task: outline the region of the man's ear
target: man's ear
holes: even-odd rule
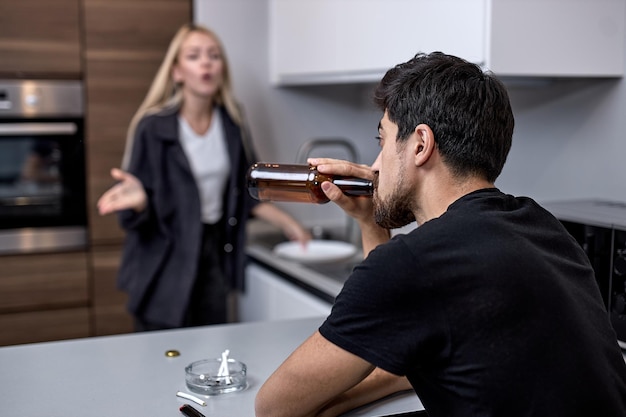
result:
[[[415,129],[414,134],[415,138],[414,149],[414,160],[416,166],[420,166],[427,162],[436,148],[436,144],[434,138],[434,134],[428,125],[424,124],[420,124]]]

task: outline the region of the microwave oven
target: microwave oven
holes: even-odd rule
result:
[[[584,249],[592,264],[608,315],[615,331],[621,348],[626,350],[626,202],[599,200],[575,200],[548,203],[542,205],[548,210],[559,220]]]

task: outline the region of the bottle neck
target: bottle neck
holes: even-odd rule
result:
[[[361,178],[353,177],[335,177],[332,179],[333,185],[334,184],[340,188],[344,194],[351,196],[373,196],[373,184],[371,180]]]

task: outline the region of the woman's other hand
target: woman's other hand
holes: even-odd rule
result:
[[[101,196],[97,204],[98,210],[100,215],[104,215],[123,210],[131,209],[137,212],[143,211],[147,204],[147,196],[142,184],[134,175],[114,167],[111,171],[111,176],[118,182]]]
[[[284,234],[289,240],[294,241],[299,241],[304,247],[310,241],[312,237],[310,232],[306,229],[298,222],[294,219],[293,221],[288,221],[282,225],[282,229]]]
[[[269,202],[264,202],[255,206],[252,211],[255,216],[266,221],[282,230],[283,234],[290,240],[295,241],[299,241],[302,245],[306,245],[311,238],[310,232],[306,229],[294,218],[286,212]]]

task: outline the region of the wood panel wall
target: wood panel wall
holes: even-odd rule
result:
[[[192,20],[192,0],[83,0],[84,26],[84,60],[87,113],[86,121],[88,185],[88,215],[90,232],[93,293],[92,308],[92,322],[95,335],[114,334],[132,330],[132,322],[125,308],[126,295],[115,288],[124,233],[118,225],[116,215],[98,216],[96,209],[97,200],[113,183],[109,173],[111,168],[120,166],[125,144],[127,129],[131,119],[147,92],[161,62],[171,39],[181,25]]]
[[[87,251],[74,252],[47,254],[31,254],[8,256],[3,256],[1,260],[0,295],[0,346],[9,344],[38,342],[79,337],[91,336],[89,312],[90,299],[88,258]]]
[[[123,153],[127,128],[134,113],[144,98],[172,37],[181,25],[192,20],[191,0],[83,0],[85,28],[84,47],[87,100],[88,174],[90,237],[93,244],[104,244],[121,241],[123,235],[114,216],[99,217],[95,210],[97,199],[113,183],[109,173],[111,168],[120,166]]]
[[[79,78],[81,74],[80,41],[80,0],[24,0],[14,1],[2,0],[0,7],[0,78],[39,78],[43,76],[50,78]]]
[[[97,215],[96,202],[99,196],[113,184],[108,171],[121,163],[127,128],[132,116],[143,99],[162,59],[172,36],[181,25],[192,20],[192,0],[0,0],[0,78],[21,78],[83,79],[85,87],[88,213],[90,243],[86,250],[77,252],[0,256],[0,346],[5,345],[120,333],[132,331],[132,320],[125,307],[126,295],[115,288],[123,235],[114,215],[104,217]]]

